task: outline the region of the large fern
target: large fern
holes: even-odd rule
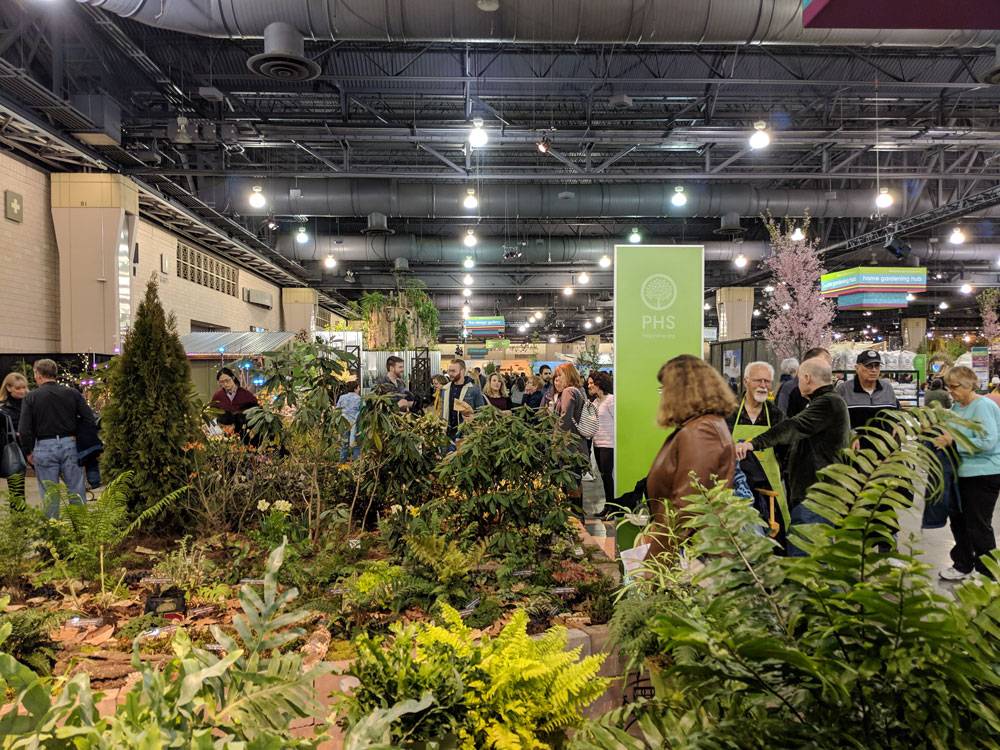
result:
[[[431,693],[436,701],[422,709],[402,715],[390,730],[391,738],[403,747],[451,736],[465,749],[476,750],[487,748],[546,748],[559,745],[567,728],[580,723],[583,709],[606,690],[609,680],[596,676],[605,656],[595,655],[580,659],[580,648],[566,651],[567,635],[564,628],[554,628],[537,640],[527,634],[528,617],[519,611],[496,638],[483,637],[478,644],[456,610],[444,604],[441,624],[418,623],[407,626],[395,626],[392,641],[362,637],[357,640],[358,658],[350,670],[362,683],[345,702],[345,723],[351,728],[366,720],[369,713]]]
[[[938,594],[925,565],[894,543],[899,514],[921,490],[931,502],[940,488],[941,467],[931,447],[934,438],[946,432],[963,441],[957,427],[973,427],[947,411],[921,409],[887,413],[866,431],[869,448],[844,452],[842,460],[822,470],[805,503],[828,523],[793,527],[790,538],[809,556],[783,559],[772,555],[772,542],[758,533],[759,516],[725,487],[699,488],[689,507],[692,536],[686,553],[707,562],[695,585],[676,592],[669,582],[651,608],[648,627],[656,642],[641,644],[649,655],[658,698],[639,715],[659,717],[664,746],[681,749],[728,747],[892,748],[901,747],[967,748],[992,746],[1000,732],[1000,586],[991,579],[958,587],[956,601]],[[615,736],[606,724],[582,733],[574,748],[592,748],[586,736]],[[985,563],[1000,574],[994,558]]]

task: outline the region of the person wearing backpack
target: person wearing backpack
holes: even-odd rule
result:
[[[553,383],[554,388],[551,408],[559,418],[558,427],[574,435],[574,448],[589,462],[589,455],[587,440],[596,434],[598,422],[596,409],[583,392],[582,380],[576,368],[571,363],[563,363],[556,368]],[[582,474],[578,479],[576,493],[569,493],[576,512],[582,517],[583,513],[582,496]]]

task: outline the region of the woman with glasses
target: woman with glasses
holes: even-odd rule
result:
[[[996,548],[996,542],[992,522],[994,510],[1000,490],[1000,408],[991,400],[976,393],[979,382],[973,370],[962,365],[949,369],[945,378],[945,385],[954,400],[952,411],[961,418],[978,424],[982,431],[975,431],[960,427],[956,428],[972,445],[971,449],[963,443],[956,444],[959,457],[958,476],[959,501],[953,504],[949,518],[955,544],[951,552],[953,566],[939,573],[943,580],[959,581],[977,572],[992,577],[981,558]],[[935,440],[937,447],[944,448],[955,442],[950,435],[943,435]]]

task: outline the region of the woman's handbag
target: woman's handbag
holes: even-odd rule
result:
[[[0,477],[5,478],[25,473],[27,467],[27,463],[18,441],[10,416],[4,414],[5,422],[5,443],[0,453]]]
[[[583,437],[589,439],[594,437],[597,433],[599,424],[597,411],[593,403],[584,396],[579,419],[573,419],[578,434]]]

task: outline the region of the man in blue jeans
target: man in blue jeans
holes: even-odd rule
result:
[[[23,448],[28,460],[34,467],[47,516],[54,519],[59,516],[58,502],[45,502],[47,482],[63,481],[69,490],[71,502],[83,503],[85,499],[85,472],[78,462],[76,436],[80,425],[94,426],[96,421],[92,410],[78,391],[56,383],[57,365],[52,359],[40,359],[33,364],[35,382],[39,386],[24,397],[19,430]]]

